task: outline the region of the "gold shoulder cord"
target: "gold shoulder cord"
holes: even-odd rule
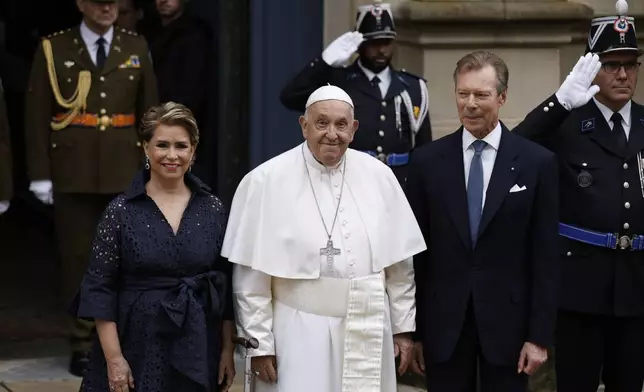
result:
[[[63,120],[59,122],[52,121],[50,124],[52,130],[58,130],[66,128],[78,113],[86,109],[87,98],[91,85],[91,73],[86,70],[80,71],[77,87],[73,95],[67,100],[62,97],[57,80],[57,76],[53,59],[53,55],[51,43],[48,39],[43,39],[43,49],[46,61],[49,79],[56,102],[62,107],[71,110],[65,116]]]

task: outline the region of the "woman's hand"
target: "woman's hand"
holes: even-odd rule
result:
[[[135,387],[134,384],[134,380],[128,363],[122,355],[107,360],[107,366],[108,384],[111,392],[128,392]]]
[[[230,345],[224,348],[221,353],[219,368],[218,384],[221,386],[221,391],[224,392],[228,391],[231,387],[233,383],[236,372],[235,373],[234,352],[234,346]]]

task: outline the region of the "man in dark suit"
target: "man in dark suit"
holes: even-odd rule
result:
[[[559,158],[561,250],[558,257],[561,268],[559,309],[556,337],[557,392],[596,392],[601,377],[608,392],[640,392],[644,380],[644,232],[644,164],[642,152],[644,148],[644,107],[632,101],[640,65],[638,59],[644,52],[637,46],[634,19],[626,16],[626,1],[619,0],[617,16],[599,17],[592,20],[586,52],[599,54],[601,68],[595,80],[599,91],[591,102],[574,110],[557,104],[546,114],[539,108],[527,116],[525,123],[532,123],[518,132],[555,152]],[[545,117],[561,117],[560,127],[540,127]]]
[[[408,181],[408,196],[429,250],[414,257],[417,288],[417,351],[418,355],[412,367],[419,371],[424,362],[428,391],[471,392],[476,391],[477,365],[480,370],[481,389],[485,392],[526,391],[527,379],[547,358],[547,348],[553,341],[556,315],[558,191],[556,156],[542,147],[510,132],[498,118],[499,109],[506,102],[508,70],[503,60],[491,52],[480,51],[469,54],[460,60],[454,73],[457,107],[462,127],[456,132],[418,149],[413,153]],[[584,78],[572,76],[560,87],[565,91],[577,89]],[[592,63],[599,60],[595,57],[580,58],[581,67],[592,73]]]

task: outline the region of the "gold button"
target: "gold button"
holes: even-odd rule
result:
[[[386,107],[387,106],[387,102],[386,101],[382,101],[381,104],[382,107]]]
[[[132,82],[134,80],[134,76],[133,75],[129,75],[129,78]]]
[[[624,223],[623,228],[626,230],[628,230],[630,227],[629,223]]]
[[[383,148],[381,146],[377,146],[376,150],[378,151],[376,152],[380,152],[378,153],[382,152]]]
[[[629,167],[627,163],[625,163],[624,162],[623,167],[625,170],[629,168],[627,167]]]
[[[384,131],[380,130],[379,132],[379,136],[382,137],[384,137],[384,133],[385,135]]]
[[[106,93],[102,92],[100,94],[101,98],[105,98],[106,97]]]
[[[105,78],[102,76],[100,76],[99,80],[103,82],[104,80],[105,82]]]
[[[628,209],[630,208],[630,203],[628,202],[627,201],[624,205],[625,208]]]
[[[380,118],[381,121],[385,121],[386,118],[385,115],[381,115]]]
[[[105,131],[106,129],[106,127],[102,125],[101,125],[99,129],[101,130],[99,131]]]
[[[104,115],[105,116],[100,117],[99,121],[100,121],[101,126],[109,126],[111,122],[111,120],[108,116]]]
[[[624,182],[623,187],[625,188],[629,188],[630,184],[628,182]]]
[[[100,108],[100,113],[102,114],[106,114],[106,109],[102,108],[101,110]]]

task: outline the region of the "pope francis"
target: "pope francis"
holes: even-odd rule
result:
[[[395,356],[400,356],[399,372],[404,371],[411,357],[411,333],[415,328],[415,290],[411,257],[426,249],[421,232],[400,186],[390,168],[370,155],[347,148],[359,126],[353,115],[353,103],[347,93],[338,87],[326,85],[311,93],[300,121],[305,142],[259,166],[244,177],[235,193],[222,252],[234,265],[233,288],[239,334],[258,339],[259,347],[249,353],[252,357],[252,370],[258,378],[255,387],[257,392],[396,392]]]

